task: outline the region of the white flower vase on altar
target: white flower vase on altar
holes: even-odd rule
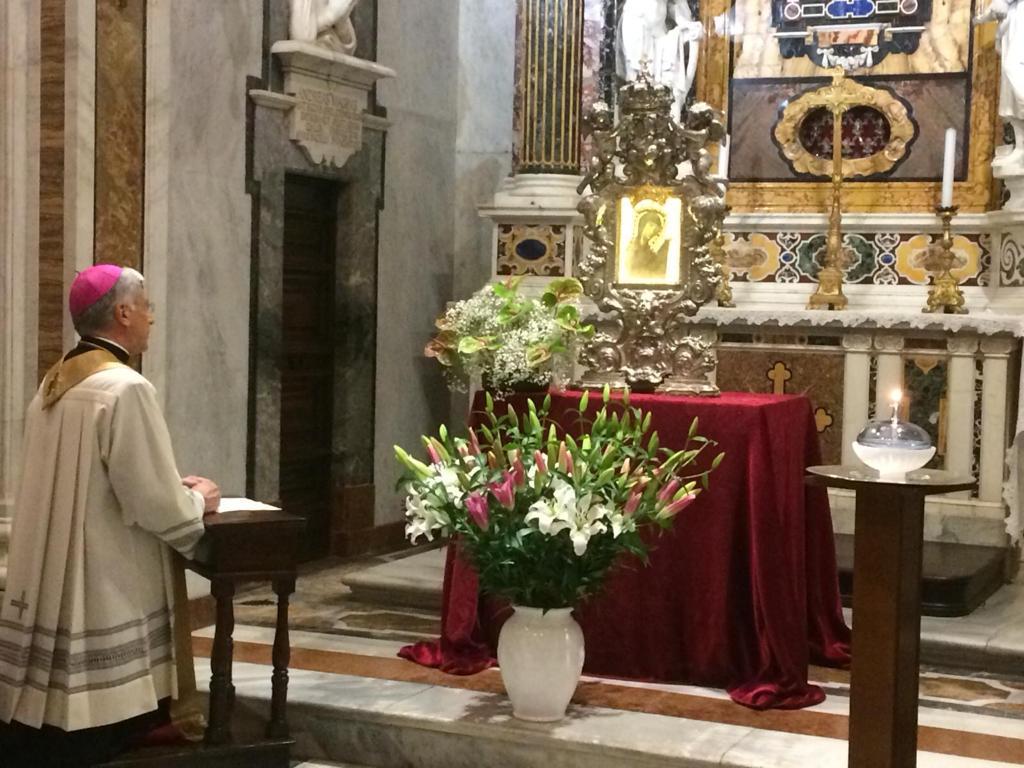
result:
[[[504,623],[499,636],[497,654],[501,674],[516,718],[529,721],[550,722],[562,719],[579,682],[584,662],[584,643],[582,631],[573,617],[571,608],[551,609],[546,612],[538,608],[515,606],[513,615]]]

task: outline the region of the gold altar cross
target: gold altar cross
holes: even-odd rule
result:
[[[773,367],[767,372],[767,378],[773,382],[773,393],[777,395],[785,394],[785,385],[792,377],[792,373],[784,363],[780,361],[775,363]]]

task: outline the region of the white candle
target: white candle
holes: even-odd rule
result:
[[[897,388],[891,392],[892,420],[893,424],[896,424],[898,417],[898,413],[902,398],[902,393],[901,389]]]
[[[730,139],[727,133],[720,147],[718,161],[718,175],[727,178],[729,169],[729,155]]]
[[[945,138],[941,199],[941,206],[949,208],[953,205],[953,186],[956,142],[956,130],[952,128],[946,129]]]

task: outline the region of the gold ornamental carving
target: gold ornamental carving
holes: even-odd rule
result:
[[[711,378],[716,366],[714,339],[695,332],[690,320],[702,304],[714,300],[722,277],[713,249],[725,212],[725,180],[711,174],[712,155],[709,149],[726,135],[720,114],[705,104],[693,104],[678,124],[669,116],[673,100],[670,89],[655,84],[645,71],[620,90],[621,117],[617,125],[607,104],[597,103],[584,123],[593,139],[594,154],[579,188],[585,235],[593,244],[576,271],[599,314],[590,320],[597,330],[581,351],[580,362],[585,371],[580,382],[584,386],[622,386],[676,393],[718,394]]]
[[[847,111],[855,107],[869,107],[881,113],[888,123],[890,131],[889,141],[880,151],[863,158],[842,158],[842,177],[868,176],[888,171],[906,155],[909,143],[914,137],[915,127],[909,116],[905,105],[889,91],[870,87],[845,77],[835,77],[830,85],[804,94],[787,105],[773,134],[796,172],[817,175],[832,175],[834,162],[831,157],[820,157],[809,152],[799,139],[803,122],[811,113],[819,109],[827,109],[835,115],[838,108]]]

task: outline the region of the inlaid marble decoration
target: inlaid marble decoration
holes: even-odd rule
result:
[[[739,0],[734,4],[735,29],[739,30],[739,39],[735,47],[735,78],[819,76],[823,68],[841,65],[855,73],[869,72],[873,75],[890,75],[963,72],[967,68],[970,50],[972,0],[944,0],[940,2],[903,3],[897,19],[866,2],[828,3],[825,14],[837,6],[831,19],[822,18],[823,3],[798,0],[770,4],[762,0]],[[804,30],[808,25],[830,25],[837,28],[829,31],[830,40],[817,39],[817,46],[807,46],[803,37],[775,37],[777,31],[792,33]],[[908,30],[887,36],[871,30],[844,31],[840,25],[855,22],[888,22],[895,30],[904,25]],[[774,18],[771,5],[785,7],[781,18]]]
[[[819,253],[825,245],[826,235],[820,232],[788,232],[766,233],[726,233],[727,261],[735,281],[793,283],[816,281],[820,266]],[[880,233],[846,233],[845,242],[856,256],[845,272],[846,283],[886,285],[928,285],[929,275],[923,264],[927,248],[938,235],[913,235],[905,233],[884,232]],[[988,235],[966,234],[954,236],[954,251],[958,262],[952,273],[968,286],[988,285],[991,257]],[[1024,271],[1020,283],[1024,286]],[[1002,251],[1006,254],[1006,240]]]
[[[907,413],[901,414],[911,422],[920,426],[928,433],[937,449],[936,455],[928,466],[933,467],[940,467],[946,451],[946,385],[948,373],[947,358],[939,355],[913,355],[906,358],[904,362],[904,389],[907,399]]]
[[[566,227],[562,225],[540,224],[502,224],[498,226],[497,274],[503,276],[523,276],[556,277],[565,275],[566,265]]]
[[[94,250],[96,262],[112,262],[135,267],[142,266],[144,202],[143,198],[145,163],[145,39],[146,0],[96,0],[96,97],[95,218]]]
[[[1017,287],[1024,286],[1024,254],[1020,245],[1013,235],[1008,234],[1002,239],[999,260],[1000,286]]]
[[[747,343],[727,342],[718,352],[717,384],[724,391],[734,391],[785,394],[806,394],[811,400],[825,463],[840,463],[842,452],[842,436],[844,357],[840,350],[830,350],[824,345],[818,350],[769,349],[771,338],[746,337]],[[794,342],[793,337],[784,337],[778,341],[789,346]]]

